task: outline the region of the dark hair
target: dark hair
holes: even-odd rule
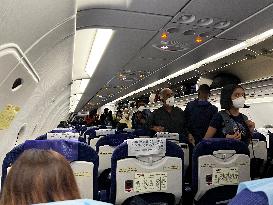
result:
[[[200,92],[208,94],[210,93],[210,89],[209,85],[205,84],[203,84],[199,86],[198,90],[198,94],[200,94]]]
[[[15,162],[12,166],[5,181],[0,202],[1,205],[25,205],[58,201],[78,199],[80,198],[78,187],[76,183],[74,175],[69,163],[61,154],[51,150],[40,150],[32,149],[24,152]]]
[[[245,89],[241,86],[236,84],[229,84],[222,88],[221,92],[220,101],[221,109],[229,110],[232,106],[233,105],[231,97],[234,91],[238,88],[240,88],[244,90]]]

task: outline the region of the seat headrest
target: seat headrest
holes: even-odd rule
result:
[[[53,150],[61,154],[66,157],[66,159],[70,161],[74,161],[78,159],[78,143],[74,142],[75,141],[57,140],[27,140],[24,144],[24,150],[32,149],[36,149]]]
[[[165,156],[173,157],[177,157],[182,159],[183,160],[184,160],[184,156],[183,151],[177,144],[170,141],[166,141],[166,151]],[[118,146],[114,151],[112,157],[112,163],[122,159],[129,158],[128,151],[129,147],[127,143],[128,142],[124,142]],[[147,139],[151,139],[149,138],[144,138]]]
[[[98,142],[96,144],[96,151],[98,152],[100,146],[108,145],[114,147],[115,147],[121,144],[126,140],[129,139],[133,139],[135,136],[133,134],[129,133],[120,133],[118,134],[112,134],[104,136],[98,140]]]
[[[258,132],[254,132],[253,135],[253,139],[259,139],[259,141],[266,141],[266,138],[262,133]]]
[[[197,159],[199,156],[206,155],[212,155],[214,151],[221,150],[235,150],[237,154],[245,154],[249,156],[250,155],[249,150],[246,144],[245,143],[238,140],[233,139],[221,138],[211,138],[213,139],[203,140],[197,144],[193,151],[193,158]]]

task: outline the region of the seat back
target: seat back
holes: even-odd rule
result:
[[[201,141],[195,148],[193,152],[193,168],[193,179],[192,183],[193,191],[195,195],[195,201],[200,203],[207,202],[207,204],[215,204],[232,198],[236,194],[237,186],[240,182],[250,180],[250,164],[249,151],[245,143],[232,139],[212,139]]]
[[[117,147],[112,155],[111,168],[111,203],[118,204],[122,204],[127,199],[134,196],[152,193],[171,193],[175,198],[177,204],[182,196],[182,190],[183,184],[182,180],[183,174],[183,151],[178,145],[163,138],[136,138],[134,139],[129,139]]]
[[[250,152],[250,157],[251,159],[255,157],[256,158],[261,159],[265,161],[267,160],[267,146],[266,141],[261,141],[258,139],[254,139],[253,138],[252,143],[250,143],[248,147]]]
[[[178,144],[179,142],[179,134],[177,133],[161,132],[157,132],[156,135],[158,138],[166,138],[168,140]]]
[[[70,140],[27,140],[26,142],[16,147],[7,154],[3,162],[2,171],[2,185],[6,177],[8,167],[13,164],[16,160],[25,150],[32,149],[43,149],[48,150],[50,149],[60,153],[69,161],[71,162],[71,166],[75,173],[76,180],[82,197],[92,198],[97,199],[97,183],[98,161],[98,156],[94,150],[90,148],[87,144],[76,141]],[[89,188],[92,186],[94,188]]]
[[[134,138],[134,135],[126,133],[121,133],[119,134],[112,134],[104,136],[103,136],[97,141],[96,146],[96,152],[98,153],[99,159],[99,174],[100,174],[105,170],[111,168],[111,159],[113,152],[118,145],[122,144],[125,140]]]
[[[89,136],[88,141],[89,141],[89,145],[94,149],[96,150],[96,145],[99,139],[103,136],[105,136],[111,134],[115,134],[116,132],[116,130],[114,129],[98,129],[100,130],[95,130],[96,135],[94,136]]]
[[[248,204],[252,205],[257,204],[267,204],[272,205],[273,203],[273,193],[272,189],[273,185],[273,178],[267,178],[263,179],[255,180],[243,182],[239,184],[237,193],[236,197],[232,200],[230,204],[232,205],[239,204]]]
[[[182,149],[184,154],[184,175],[189,166],[190,162],[190,156],[189,145],[185,143],[179,143],[179,145]]]

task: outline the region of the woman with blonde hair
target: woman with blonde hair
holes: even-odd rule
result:
[[[51,150],[40,150],[32,149],[24,152],[15,162],[12,166],[5,181],[1,196],[0,205],[26,205],[67,200],[79,199],[80,195],[73,172],[68,161],[60,154]]]

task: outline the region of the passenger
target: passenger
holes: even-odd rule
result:
[[[111,125],[111,118],[113,121],[113,117],[112,119],[109,114],[109,110],[110,109],[106,108],[105,107],[104,112],[102,115],[101,113],[100,120],[101,125]]]
[[[193,144],[198,144],[203,138],[204,137],[209,126],[209,124],[213,116],[217,113],[218,109],[217,107],[211,104],[208,100],[208,99],[210,95],[210,87],[206,84],[201,84],[198,90],[198,98],[195,100],[188,103],[185,109],[185,116],[187,124],[187,127],[190,134],[189,139],[192,143]]]
[[[146,128],[146,124],[147,120],[151,113],[149,109],[145,109],[146,104],[144,100],[139,100],[137,103],[137,111],[133,114],[132,119],[132,128],[135,129],[144,129]]]
[[[93,110],[91,110],[88,116],[84,117],[86,118],[84,119],[87,126],[94,126],[98,125],[97,112],[97,110],[95,109]]]
[[[26,205],[59,201],[79,199],[80,195],[72,170],[68,161],[60,154],[51,150],[36,150],[34,149],[25,151],[15,162],[12,166],[5,181],[1,196],[0,205]]]
[[[148,119],[147,123],[147,127],[153,131],[154,132],[164,132],[175,133],[179,133],[180,137],[180,142],[184,142],[188,141],[188,134],[186,126],[185,116],[183,110],[179,108],[174,106],[174,95],[171,89],[167,88],[165,88],[160,91],[160,98],[163,103],[163,106],[157,109],[153,112],[152,113]]]
[[[130,114],[128,108],[125,108],[123,112],[121,120],[119,122],[120,126],[124,125],[128,126],[126,127],[131,129],[132,127],[132,123],[130,118]],[[125,128],[124,126],[123,128]]]
[[[231,84],[224,87],[221,92],[220,103],[223,110],[214,115],[213,119],[211,120],[210,125],[204,138],[218,137],[216,138],[231,138],[244,141],[248,144],[255,127],[255,123],[247,119],[247,117],[241,113],[239,109],[249,107],[245,105],[245,92],[243,88],[239,85]]]
[[[112,111],[109,111],[107,117],[107,121],[108,125],[112,125],[111,126],[113,125],[113,120],[114,122],[113,118],[113,114]]]

